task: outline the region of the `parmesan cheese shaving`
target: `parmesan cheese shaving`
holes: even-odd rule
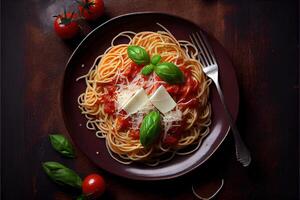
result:
[[[123,108],[127,113],[129,115],[133,114],[143,109],[144,105],[146,105],[149,101],[149,99],[144,89],[141,88],[130,98],[124,106]]]
[[[124,84],[117,84],[117,88],[116,93],[117,97],[116,104],[117,111],[120,112],[133,95],[142,87],[139,85],[143,83],[138,84],[140,80],[140,82],[142,82],[144,81],[141,75],[137,75],[133,81],[129,83],[127,77],[122,74],[118,74],[117,79],[120,80],[125,80],[126,83]]]
[[[167,91],[164,86],[161,85],[154,93],[150,98],[151,103],[162,113],[164,114],[172,110],[176,107],[177,104],[176,103]]]
[[[163,118],[162,122],[163,120],[164,132],[163,138],[164,140],[166,136],[168,131],[174,126],[180,126],[175,124],[177,123],[175,122],[178,122],[182,120],[182,112],[177,106],[176,109],[173,111],[168,112],[164,114]]]

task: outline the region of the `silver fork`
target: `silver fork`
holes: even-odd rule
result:
[[[249,165],[251,161],[251,156],[249,151],[245,145],[241,138],[238,130],[236,126],[226,105],[223,94],[218,79],[218,65],[215,58],[214,54],[205,35],[201,32],[200,33],[196,32],[195,34],[190,34],[190,38],[193,44],[197,47],[198,51],[198,58],[201,63],[203,66],[203,70],[206,75],[214,82],[218,92],[225,111],[229,123],[234,136],[235,144],[236,156],[238,161],[245,167]]]

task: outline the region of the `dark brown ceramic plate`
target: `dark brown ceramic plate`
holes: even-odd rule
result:
[[[86,121],[85,117],[81,115],[77,103],[77,98],[85,89],[85,85],[84,81],[75,82],[76,78],[87,73],[95,58],[106,50],[110,45],[112,38],[120,32],[127,30],[136,32],[145,31],[156,31],[162,29],[156,23],[162,24],[174,34],[177,39],[189,39],[189,34],[200,30],[200,27],[184,19],[166,14],[158,13],[133,13],[114,18],[101,25],[87,35],[75,50],[71,56],[67,64],[61,93],[62,97],[61,99],[63,114],[66,126],[72,139],[77,145],[97,166],[114,174],[131,179],[146,180],[153,180],[168,179],[180,176],[194,169],[206,161],[217,149],[225,138],[228,133],[230,128],[226,120],[225,114],[214,86],[211,86],[212,91],[210,96],[213,114],[212,119],[211,131],[204,141],[201,147],[194,154],[183,156],[176,156],[173,160],[155,167],[151,167],[136,163],[128,165],[124,165],[117,162],[111,158],[106,148],[104,139],[100,139],[96,138],[95,133],[86,129],[85,125]],[[224,49],[213,37],[209,36],[210,41],[218,62],[220,70],[220,82],[230,111],[235,119],[238,113],[239,95],[237,82],[233,67]],[[82,64],[84,64],[85,68],[81,68]]]

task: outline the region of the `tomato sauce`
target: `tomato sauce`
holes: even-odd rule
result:
[[[134,79],[144,66],[145,65],[137,65],[136,63],[132,62],[129,69],[126,70],[123,75],[127,77],[129,81],[132,81]]]
[[[116,122],[116,126],[117,130],[122,131],[126,130],[127,129],[131,126],[130,122],[130,118],[128,118],[130,117],[126,118],[122,116],[117,116],[116,120],[117,120]]]
[[[167,132],[169,132],[166,136],[166,137],[163,142],[165,144],[169,146],[172,146],[177,144],[181,136],[184,132],[186,130],[184,130],[187,126],[187,124],[186,119],[184,119],[175,125],[177,125],[178,126],[174,126]]]
[[[113,81],[112,83],[100,84],[98,85],[102,87],[104,87],[107,91],[109,93],[102,96],[101,96],[97,102],[98,104],[100,103],[104,104],[104,112],[110,115],[112,115],[114,114],[116,110],[115,103],[116,95],[115,90],[116,92],[116,88],[115,84],[125,83],[125,81],[121,79],[118,79],[118,82],[116,83]],[[143,67],[143,65],[138,65],[133,62],[132,62],[129,68],[125,71],[123,75],[129,80],[127,81],[132,81],[140,72]]]
[[[172,85],[162,81],[158,76],[155,76],[155,80],[157,81],[152,88],[148,91],[148,95],[153,94],[157,89],[161,85],[163,85],[172,97],[178,104],[179,108],[183,110],[187,108],[196,108],[200,101],[196,98],[197,92],[199,86],[197,81],[192,77],[191,71],[184,66],[179,68],[184,74],[185,82],[181,84],[172,84]],[[103,95],[98,101],[98,103],[104,103],[104,112],[110,115],[114,115],[116,111],[115,103],[114,99],[116,99],[116,87],[114,82],[109,84],[101,84],[102,87],[105,87],[108,93],[107,95]],[[171,146],[177,144],[183,132],[185,127],[187,126],[186,119],[182,119],[180,123],[170,129],[165,139],[164,140],[164,144]],[[117,129],[121,131],[125,131],[130,129],[132,125],[130,117],[125,118],[126,113],[123,113],[126,111],[121,111],[120,115],[117,118]],[[127,81],[132,81],[140,72],[143,67],[132,62],[130,66],[123,74],[129,80]],[[133,139],[137,140],[140,138],[140,134],[138,130],[130,130],[129,136]],[[124,83],[126,81],[119,79],[117,84]],[[148,80],[150,76],[142,76],[144,80]],[[146,90],[145,86],[140,86],[145,88]]]
[[[184,73],[185,81],[184,83],[180,84],[175,84],[171,85],[167,83],[162,84],[166,89],[168,92],[176,102],[183,103],[185,104],[184,108],[191,107],[191,108],[194,107],[198,104],[197,103],[196,99],[198,87],[199,86],[197,81],[193,78],[191,72],[187,69],[184,67],[182,67],[180,68],[183,73]]]
[[[185,82],[181,84],[172,85],[165,83],[163,84],[167,91],[178,104],[179,109],[183,110],[187,108],[196,108],[199,104],[199,100],[197,97],[197,93],[199,85],[197,81],[193,78],[191,72],[184,66],[180,68],[183,73],[185,78]],[[184,129],[188,126],[186,119],[182,119],[182,121],[178,124],[177,125],[179,126],[174,126],[169,130],[167,135],[163,142],[167,145],[169,146],[173,146],[177,144],[182,134],[184,133]]]
[[[136,130],[131,130],[129,134],[130,137],[135,140],[139,140],[140,138],[140,132]]]

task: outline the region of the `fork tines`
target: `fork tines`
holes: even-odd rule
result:
[[[206,67],[211,65],[215,65],[216,63],[215,57],[213,52],[208,42],[207,38],[203,33],[201,30],[199,34],[199,32],[194,33],[190,35],[190,38],[192,42],[197,48],[199,50],[198,57],[203,67]]]

